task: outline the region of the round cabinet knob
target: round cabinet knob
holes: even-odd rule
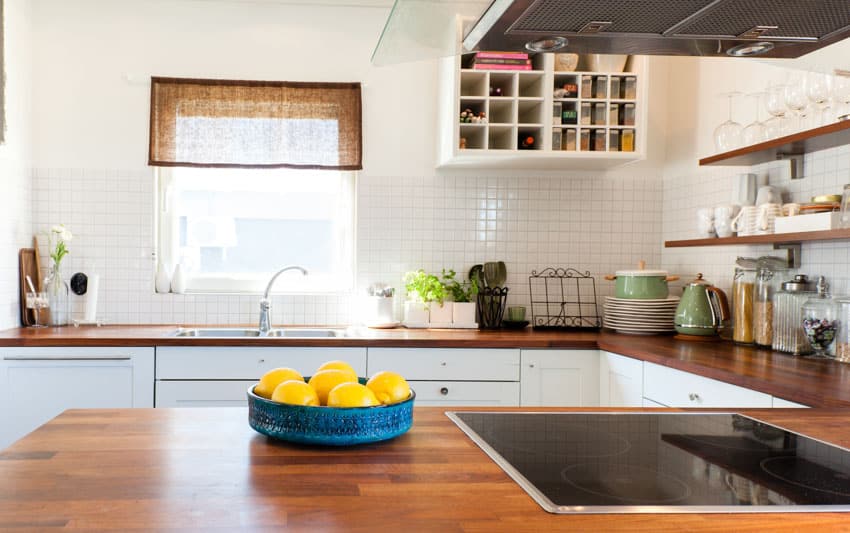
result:
[[[691,401],[698,401],[700,400],[700,396],[696,393],[689,393],[689,395],[688,396]]]
[[[265,359],[259,359],[259,363],[261,364],[265,363]]]
[[[447,387],[442,387],[440,390],[440,394],[445,396],[448,395],[449,390],[448,389]]]
[[[447,363],[445,362],[441,362],[441,366],[445,367],[446,365],[447,367]]]
[[[535,364],[534,363],[530,363],[529,366],[529,368],[534,368],[535,366]]]

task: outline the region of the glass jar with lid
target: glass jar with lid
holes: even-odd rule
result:
[[[850,298],[842,298],[837,301],[838,307],[838,313],[839,327],[835,351],[835,357],[837,361],[844,362],[850,362]]]
[[[791,280],[784,282],[774,296],[774,307],[773,311],[774,319],[774,332],[772,346],[774,350],[800,355],[811,353],[812,349],[802,325],[802,306],[810,297],[816,294],[816,283],[808,279],[806,275],[797,275]]]
[[[817,295],[811,297],[802,305],[803,317],[802,324],[809,342],[816,355],[820,357],[827,357],[829,348],[835,338],[839,324],[837,303],[829,296],[828,285],[822,276],[818,281],[818,290]]]
[[[732,293],[733,341],[742,344],[750,344],[754,343],[753,319],[756,270],[758,263],[756,259],[739,257],[736,261],[737,266],[735,270]]]
[[[774,332],[773,324],[774,308],[774,296],[779,287],[779,279],[778,272],[783,272],[787,270],[787,262],[781,258],[770,256],[764,256],[757,259],[757,265],[753,309],[753,338],[756,345],[767,347],[772,347]]]

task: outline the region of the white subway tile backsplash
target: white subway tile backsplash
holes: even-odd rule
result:
[[[508,265],[509,304],[528,304],[528,274],[548,266],[571,266],[599,277],[644,260],[651,266],[661,263],[662,180],[655,177],[610,177],[592,174],[584,178],[511,178],[442,176],[400,177],[361,175],[358,185],[357,250],[357,285],[360,290],[374,281],[384,281],[398,288],[397,309],[400,315],[403,272],[420,268],[435,272],[450,267],[464,275],[474,263],[503,259]],[[31,199],[33,226],[37,232],[57,223],[64,223],[76,234],[63,270],[66,275],[93,267],[102,273],[99,313],[113,323],[218,324],[249,324],[257,320],[258,295],[162,295],[153,293],[154,197],[153,172],[148,168],[136,170],[84,169],[35,169]],[[356,295],[276,296],[273,302],[273,321],[278,324],[344,324],[356,321]],[[597,284],[600,298],[612,291],[611,284],[600,280]]]

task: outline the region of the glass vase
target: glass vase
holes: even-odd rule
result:
[[[68,324],[69,318],[69,284],[63,279],[61,271],[55,264],[51,270],[44,283],[44,289],[47,294],[49,311],[49,326],[63,326]]]

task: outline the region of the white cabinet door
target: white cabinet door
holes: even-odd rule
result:
[[[518,382],[476,382],[454,381],[410,381],[409,384],[416,394],[415,406],[489,406],[518,407],[520,387]]]
[[[522,350],[520,406],[553,406],[586,407],[599,406],[599,352],[595,350]]]
[[[670,407],[757,407],[772,407],[772,397],[766,394],[723,382],[651,363],[644,361],[644,397]]]
[[[0,449],[5,447],[67,409],[82,408],[108,408],[153,407],[154,379],[154,348],[78,348],[0,348]]]
[[[368,353],[368,370],[370,375],[383,370],[395,371],[409,380],[457,380],[480,381],[519,381],[520,351],[515,349],[456,349],[446,348],[440,349],[422,348],[369,348]]]
[[[777,408],[810,408],[808,406],[780,398],[774,396],[772,399],[772,407]]]
[[[247,407],[247,391],[250,386],[254,385],[257,381],[233,381],[212,380],[208,381],[156,381],[156,407]]]
[[[603,351],[600,354],[600,407],[641,407],[643,403],[643,361]]]
[[[352,365],[359,376],[366,376],[366,348],[324,348],[278,347],[158,347],[156,353],[157,357],[156,374],[157,379],[180,380],[257,380],[267,371],[277,367],[291,367],[306,376],[310,375],[324,362],[337,359],[345,361]]]

